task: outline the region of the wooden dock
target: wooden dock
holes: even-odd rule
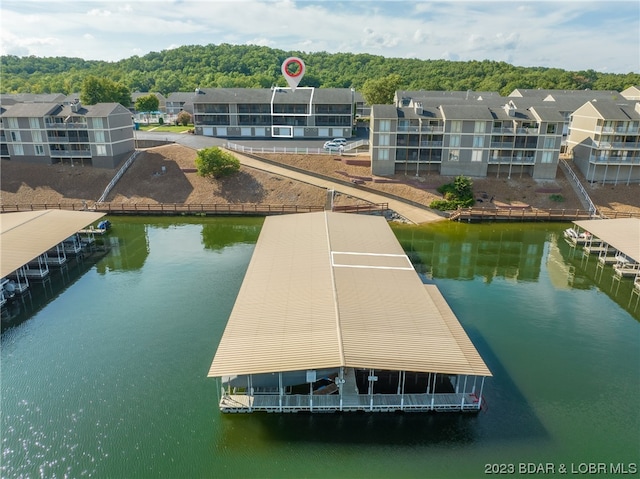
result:
[[[162,204],[97,203],[89,208],[90,211],[104,212],[110,215],[159,216],[163,215],[172,216],[184,215],[207,216],[263,216],[324,211],[325,206],[274,205],[262,204]],[[57,209],[79,211],[87,210],[86,205],[72,203],[68,204],[61,203],[59,204],[0,205],[0,212],[4,213],[9,212],[31,211],[46,209]],[[389,210],[389,203],[366,203],[366,204],[334,206],[334,211],[354,213],[383,213]],[[79,231],[83,233],[104,234],[104,230],[93,228]]]
[[[459,209],[450,213],[449,219],[455,221],[479,222],[486,221],[537,221],[544,222],[559,221],[566,222],[583,219],[592,219],[593,215],[588,210],[572,209],[548,209],[550,210],[516,207],[509,208],[501,207],[474,207]]]
[[[286,413],[309,412],[395,412],[399,411],[412,412],[478,412],[481,407],[481,402],[475,394],[445,393],[429,394],[345,394],[341,396],[337,394],[327,395],[281,395],[273,394],[259,395],[229,394],[222,397],[219,404],[221,411],[225,413],[247,413],[260,411]]]

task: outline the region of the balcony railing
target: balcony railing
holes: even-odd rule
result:
[[[624,157],[626,158],[619,157],[605,156],[591,155],[588,162],[595,164],[621,165],[640,165],[640,157]]]
[[[506,156],[499,157],[490,157],[488,161],[489,164],[531,164],[531,165],[535,164],[535,158],[531,157],[525,157],[521,158]]]

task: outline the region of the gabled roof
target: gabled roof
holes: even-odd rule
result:
[[[632,259],[636,262],[640,263],[640,218],[622,218],[620,219],[610,219],[584,220],[574,221],[574,223]]]
[[[7,109],[2,116],[6,118],[12,117],[19,118],[24,118],[35,117],[40,118],[45,116],[56,115],[63,109],[62,105],[57,103],[17,103],[7,107]]]
[[[397,119],[399,115],[400,110],[393,105],[371,105],[371,115],[376,119]]]
[[[443,118],[448,121],[455,120],[485,120],[489,121],[493,119],[491,112],[486,105],[466,104],[467,103],[459,105],[441,105],[440,109],[442,113]]]
[[[424,285],[383,217],[327,212],[267,217],[257,242],[252,258],[209,372],[211,377],[345,367],[490,376],[491,374],[435,285]]]
[[[528,109],[539,121],[550,122],[563,122],[564,118],[562,114],[561,115],[556,107],[535,106]]]
[[[167,100],[168,103],[193,102],[194,98],[199,94],[196,92],[173,92],[168,95]]]
[[[33,259],[44,253],[78,231],[103,217],[105,213],[59,210],[41,210],[36,211],[9,213],[0,214],[0,242],[2,246],[0,250],[0,276],[4,277],[15,271]]]
[[[0,103],[3,103],[7,100],[11,100],[16,103],[59,103],[63,102],[65,95],[61,93],[45,93],[41,94],[25,93],[17,93],[13,94],[7,93],[2,93],[0,96]]]
[[[594,100],[586,103],[574,112],[573,116],[584,116],[594,118],[600,118],[605,120],[618,121],[623,121],[636,120],[640,119],[640,113],[636,110],[635,106],[637,102],[624,100],[616,102],[600,100]]]

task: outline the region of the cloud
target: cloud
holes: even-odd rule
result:
[[[573,70],[593,68],[624,72],[639,70],[640,45],[629,39],[629,32],[640,32],[639,6],[634,2],[611,2],[549,0],[536,2],[496,1],[412,0],[352,2],[345,1],[241,0],[146,0],[128,1],[79,0],[75,1],[1,0],[0,17],[2,21],[0,51],[43,56],[81,56],[87,59],[119,60],[135,54],[142,55],[186,44],[230,43],[263,45],[284,50],[367,53],[398,57],[410,56],[425,59],[483,60],[516,61],[518,65],[555,67]],[[590,55],[575,55],[582,50]],[[79,41],[88,32],[85,42]]]
[[[109,10],[93,9],[88,12],[87,13],[88,16],[107,17],[111,16],[111,12]]]

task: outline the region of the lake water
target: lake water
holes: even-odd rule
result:
[[[540,462],[547,472],[587,475],[590,468],[599,473],[638,471],[640,460],[640,306],[634,311],[629,280],[613,283],[611,267],[598,271],[594,257],[587,261],[562,241],[563,224],[490,224],[472,225],[444,222],[421,227],[396,225],[394,231],[425,281],[436,283],[495,376],[485,383],[486,408],[477,415],[437,414],[221,415],[217,409],[215,382],[206,375],[248,265],[262,224],[262,219],[216,218],[116,218],[108,238],[112,250],[96,263],[69,266],[63,275],[56,271],[49,285],[33,285],[30,299],[11,308],[1,337],[2,477],[195,478],[403,477],[465,478],[482,477],[487,472],[539,472]]]

